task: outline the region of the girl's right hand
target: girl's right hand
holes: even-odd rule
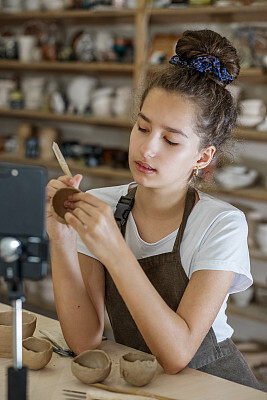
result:
[[[56,220],[53,216],[51,212],[51,200],[55,194],[57,190],[66,187],[73,187],[78,188],[80,183],[82,179],[82,175],[78,174],[73,177],[62,176],[57,179],[50,180],[47,186],[46,193],[46,228],[49,239],[55,241],[59,241],[62,245],[65,241],[70,244],[70,240],[75,238],[76,233],[73,228],[67,225],[61,223]]]

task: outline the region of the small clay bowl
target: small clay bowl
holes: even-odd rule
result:
[[[72,194],[79,193],[80,191],[81,190],[71,187],[65,187],[67,188],[62,188],[58,190],[57,190],[55,194],[51,200],[51,211],[53,215],[59,223],[66,224],[65,218],[64,218],[67,211],[66,206],[65,208],[64,203],[67,199],[68,201],[68,196]]]
[[[109,374],[111,369],[111,361],[108,355],[104,351],[100,350],[86,350],[74,358],[71,362],[71,370],[74,376],[84,383],[89,384],[100,382],[104,380]]]
[[[9,358],[13,358],[13,311],[7,311],[3,312],[0,312],[0,357]],[[36,327],[36,322],[37,318],[35,314],[22,310],[22,338],[25,339],[33,335]]]
[[[23,365],[32,370],[38,370],[44,368],[48,363],[51,359],[53,351],[51,343],[47,340],[34,337],[30,337],[23,340],[22,343],[22,359]]]
[[[131,352],[124,355],[120,358],[120,371],[121,375],[130,385],[139,386],[143,386],[147,384],[151,381],[155,374],[157,367],[157,362],[156,357],[150,354],[143,353],[143,354]]]

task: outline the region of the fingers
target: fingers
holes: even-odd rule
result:
[[[83,177],[81,174],[77,174],[73,177],[74,181],[74,187],[77,188],[78,188]]]
[[[94,196],[88,193],[80,192],[81,193],[74,194],[69,196],[69,200],[74,204],[78,202],[83,202],[95,207],[99,208],[100,207],[104,207],[108,206],[107,203],[106,203]]]
[[[57,190],[58,190],[65,187],[73,187],[78,188],[80,183],[82,179],[82,174],[78,174],[73,177],[63,176],[62,176],[57,179],[54,179],[50,180],[47,186],[47,197],[52,198]]]

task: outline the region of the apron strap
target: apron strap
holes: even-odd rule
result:
[[[135,199],[134,199],[137,188],[137,186],[136,186],[128,192],[127,196],[121,196],[116,206],[116,209],[114,215],[115,218],[118,226],[124,238],[125,235],[126,224],[129,214],[133,207]]]
[[[185,203],[185,207],[183,215],[182,221],[178,230],[178,232],[173,248],[173,252],[175,252],[178,254],[179,260],[182,266],[180,255],[180,248],[184,232],[187,222],[189,216],[195,204],[196,196],[196,191],[193,187],[189,187],[187,193]]]

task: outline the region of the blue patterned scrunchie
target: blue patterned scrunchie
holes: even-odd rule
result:
[[[183,59],[177,55],[175,55],[170,59],[169,63],[171,64],[184,66],[197,71],[202,72],[209,72],[218,80],[226,85],[231,83],[235,79],[227,72],[226,68],[222,68],[220,62],[218,58],[214,56],[201,56],[194,59],[190,61]]]

